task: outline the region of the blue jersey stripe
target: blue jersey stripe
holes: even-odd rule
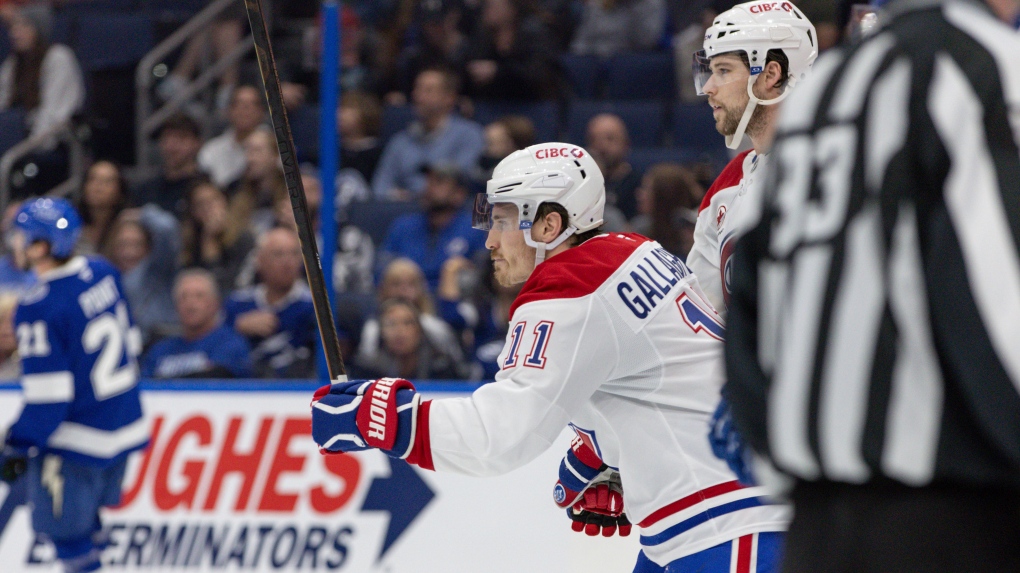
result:
[[[655,535],[647,536],[642,535],[640,539],[642,545],[648,546],[660,544],[716,517],[744,509],[765,505],[760,497],[752,497],[731,502],[712,508],[678,523]]]

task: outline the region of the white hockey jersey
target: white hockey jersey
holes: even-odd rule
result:
[[[761,488],[741,487],[725,464],[712,455],[706,435],[723,379],[722,328],[689,269],[657,243],[638,235],[611,234],[599,236],[547,260],[535,269],[511,309],[510,331],[499,359],[500,370],[494,383],[485,385],[468,398],[442,399],[424,403],[419,413],[416,450],[422,453],[417,463],[426,468],[482,476],[508,472],[527,463],[549,447],[567,424],[622,476],[626,514],[639,526],[645,555],[661,565],[749,533],[785,530],[787,510],[768,503]]]
[[[694,232],[694,243],[686,262],[698,278],[700,285],[713,307],[724,317],[729,294],[729,262],[737,237],[748,231],[757,219],[762,201],[758,196],[761,192],[767,157],[749,150],[735,156],[720,174],[703,198]]]

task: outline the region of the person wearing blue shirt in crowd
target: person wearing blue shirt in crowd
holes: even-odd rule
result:
[[[247,338],[253,349],[252,359],[257,377],[306,378],[314,376],[315,365],[313,352],[318,334],[314,307],[308,286],[298,278],[303,274],[303,264],[297,234],[291,229],[279,227],[271,230],[261,237],[256,258],[257,271],[260,281],[257,285],[236,291],[227,300],[225,306],[225,323]]]
[[[471,260],[478,252],[486,252],[484,234],[475,232],[471,226],[472,220],[464,171],[452,164],[435,164],[422,169],[426,176],[426,186],[421,198],[422,212],[402,216],[394,221],[382,246],[379,262],[381,268],[396,257],[406,257],[418,264],[424,273],[431,291],[436,292],[443,264],[452,257],[463,257]]]
[[[25,404],[16,422],[9,428],[0,460],[0,474],[9,482],[25,472],[33,526],[39,537],[51,541],[66,572],[98,571],[104,542],[99,508],[119,503],[128,454],[147,445],[150,428],[143,417],[138,388],[137,355],[141,347],[141,336],[134,325],[117,269],[103,259],[73,255],[81,230],[81,219],[66,199],[39,198],[26,202],[14,219],[14,249],[38,277],[39,283],[23,295],[15,314],[15,329],[23,371],[21,381]]]
[[[182,336],[166,338],[155,344],[144,357],[142,371],[143,377],[160,378],[227,378],[251,376],[251,369],[248,344],[242,337],[220,321],[220,297],[215,277],[209,271],[202,269],[188,269],[179,274],[174,285],[173,294],[182,330]]]
[[[482,128],[478,123],[464,119],[454,113],[458,95],[458,77],[448,70],[431,68],[423,71],[417,76],[412,94],[417,120],[391,138],[384,150],[372,181],[373,193],[377,199],[408,200],[422,193],[426,185],[425,178],[421,172],[423,166],[438,163],[451,163],[465,173],[474,167],[485,146]]]

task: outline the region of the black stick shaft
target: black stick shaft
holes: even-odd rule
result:
[[[346,381],[346,373],[328,297],[327,284],[324,278],[299,170],[291,131],[283,100],[277,69],[271,46],[265,17],[260,0],[244,0],[250,23],[265,92],[283,166],[285,178],[297,226],[303,260],[308,279],[330,378],[334,381]],[[323,240],[335,240],[326,236]],[[331,181],[322,185],[332,185]]]

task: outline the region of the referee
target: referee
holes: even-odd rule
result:
[[[823,55],[815,64],[813,77],[792,94],[781,115],[760,221],[738,244],[734,257],[726,350],[729,382],[725,391],[737,424],[757,455],[759,477],[769,465],[789,478],[795,516],[788,534],[785,573],[1019,572],[1020,563],[1020,35],[1003,23],[1016,20],[1019,0],[893,0],[880,15],[881,29],[846,52]]]

